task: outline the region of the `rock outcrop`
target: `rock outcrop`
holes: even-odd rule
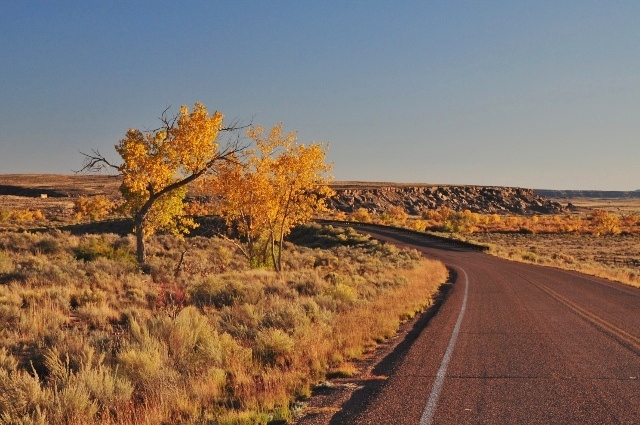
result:
[[[437,209],[444,206],[456,211],[468,210],[480,213],[486,213],[549,214],[554,214],[566,211],[565,207],[558,203],[537,195],[531,189],[504,187],[461,186],[421,186],[399,185],[341,184],[337,183],[332,186],[337,195],[328,202],[330,208],[347,213],[363,208],[379,213],[385,211],[391,206],[402,206],[410,215],[419,215],[424,209]]]

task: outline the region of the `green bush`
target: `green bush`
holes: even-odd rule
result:
[[[263,296],[262,286],[259,282],[251,282],[245,274],[245,276],[235,273],[231,273],[210,277],[205,279],[201,282],[195,284],[187,290],[194,304],[200,307],[207,306],[213,306],[217,308],[248,302],[254,303]]]
[[[90,239],[87,243],[80,245],[74,249],[75,259],[87,262],[95,261],[99,258],[105,258],[110,260],[128,263],[137,264],[135,256],[128,249],[121,247],[117,248],[111,245],[104,239],[99,238],[101,239]]]
[[[261,361],[264,365],[275,366],[284,366],[288,364],[294,349],[294,341],[287,333],[280,329],[266,329],[259,332],[256,339],[255,357]]]

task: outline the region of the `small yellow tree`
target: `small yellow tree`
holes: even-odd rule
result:
[[[620,223],[619,217],[607,211],[596,209],[591,213],[591,219],[594,226],[594,235],[608,234],[615,235],[622,233],[619,227]]]
[[[308,221],[315,213],[326,211],[325,199],[333,194],[326,184],[331,180],[328,174],[332,167],[325,163],[326,147],[320,143],[313,143],[308,146],[298,143],[296,132],[284,133],[282,123],[273,127],[265,136],[263,127],[257,126],[249,128],[247,134],[256,145],[253,149],[245,150],[237,162],[228,164],[220,169],[216,178],[211,180],[206,187],[220,199],[219,213],[224,216],[228,223],[235,223],[240,234],[247,239],[245,255],[252,263],[264,265],[268,263],[268,255],[276,271],[282,269],[283,239],[295,225]]]
[[[97,195],[92,197],[79,196],[74,202],[74,209],[76,213],[76,219],[80,220],[88,216],[91,221],[98,221],[110,215],[115,207],[114,202],[104,195]]]
[[[146,261],[145,238],[161,229],[178,235],[196,226],[194,222],[185,216],[183,201],[186,195],[187,185],[210,171],[225,160],[232,159],[239,149],[237,144],[228,144],[222,151],[217,140],[220,131],[230,131],[236,128],[222,128],[223,115],[216,111],[210,117],[204,104],[196,103],[192,111],[183,105],[178,116],[169,117],[165,109],[160,119],[162,124],[159,129],[144,132],[131,128],[115,147],[124,162],[120,165],[113,165],[96,151],[91,155],[84,154],[87,160],[82,171],[95,171],[107,167],[115,168],[123,177],[121,191],[125,200],[124,211],[133,216],[137,245],[137,259],[142,264]]]

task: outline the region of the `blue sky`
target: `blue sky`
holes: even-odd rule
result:
[[[4,0],[0,20],[0,173],[69,173],[83,164],[78,150],[98,149],[116,162],[114,146],[129,128],[154,128],[162,109],[200,101],[231,119],[252,120],[268,128],[281,120],[287,130],[297,130],[301,142],[327,141],[336,180],[350,180],[520,186],[538,188],[631,190],[640,189],[640,2],[574,1],[420,1],[370,1],[86,2],[36,2]]]

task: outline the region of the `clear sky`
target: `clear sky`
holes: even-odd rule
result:
[[[153,129],[163,108],[200,101],[231,119],[252,120],[268,128],[282,120],[286,130],[297,130],[301,142],[327,141],[336,180],[350,180],[520,186],[536,188],[630,190],[640,189],[640,1],[390,1],[191,1],[135,2],[79,1],[43,2],[3,0],[0,4],[0,173],[68,173],[82,166],[79,150],[98,149],[114,161],[118,159],[113,147],[129,128]]]

